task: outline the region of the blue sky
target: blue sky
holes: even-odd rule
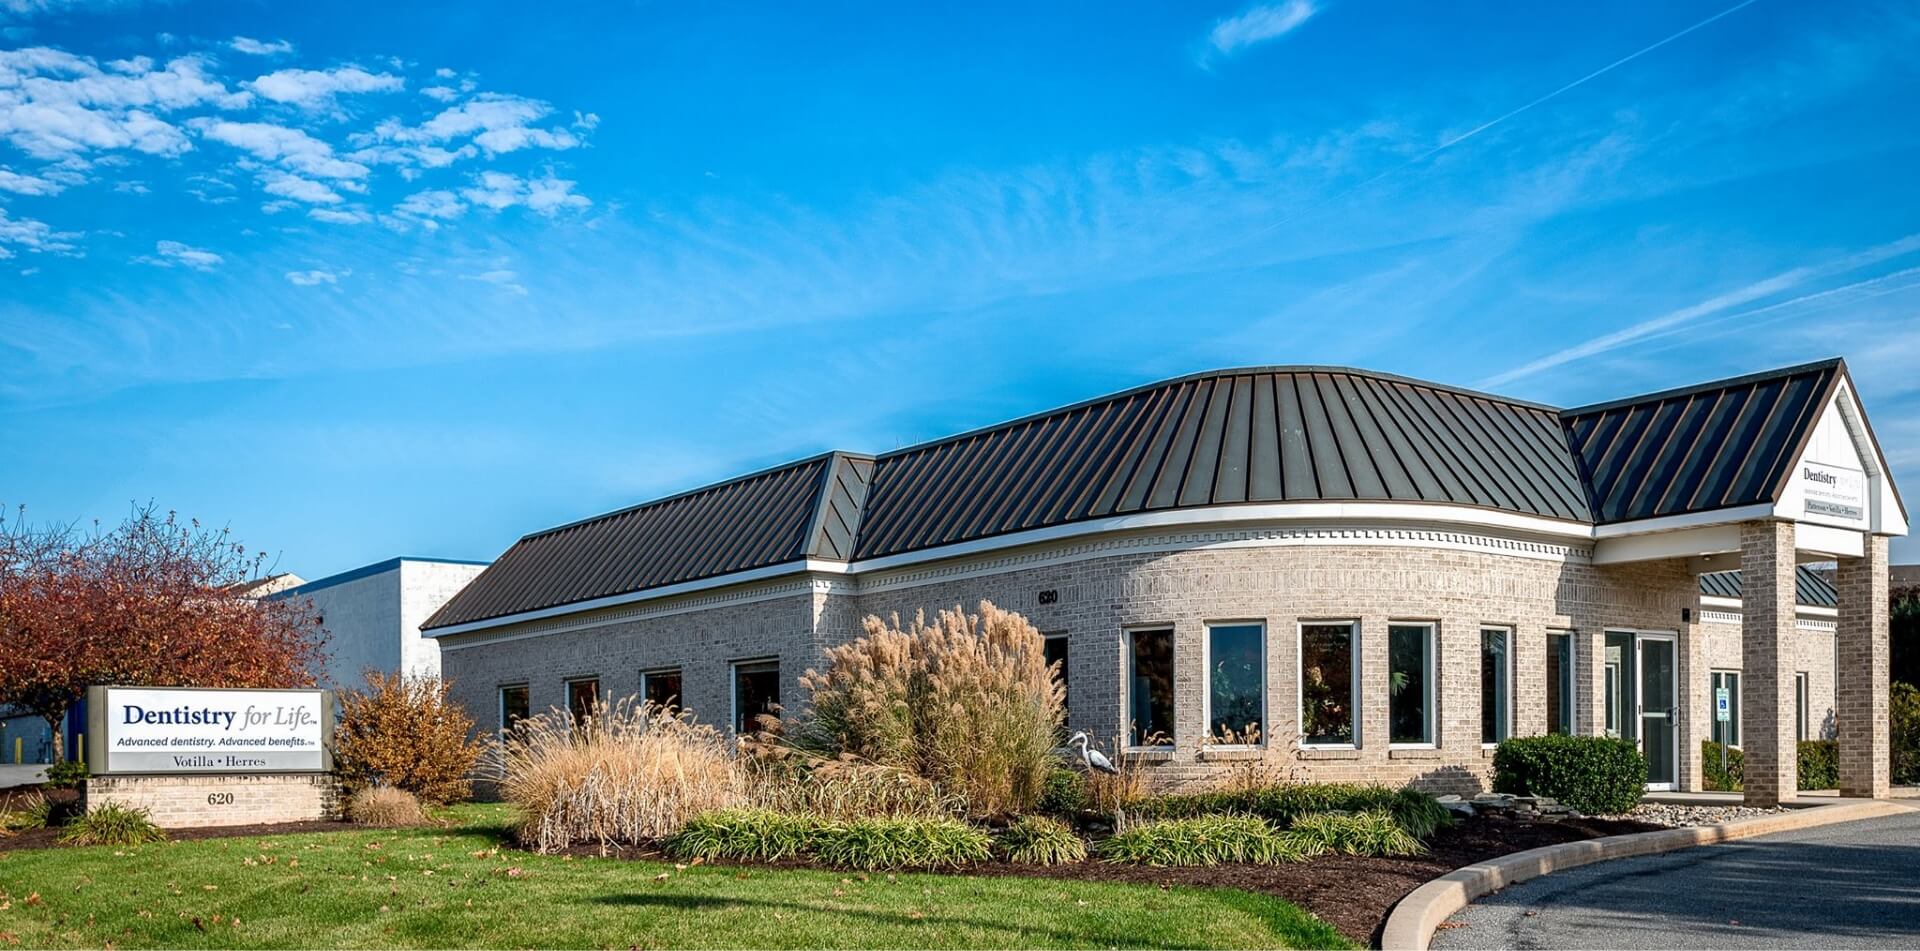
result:
[[[489,559],[525,532],[831,447],[874,452],[1198,368],[1271,363],[1351,364],[1570,405],[1839,354],[1848,359],[1907,494],[1920,493],[1920,82],[1920,11],[1910,4],[1447,4],[1378,2],[973,4],[941,14],[914,4],[309,4],[0,0],[0,499],[40,520],[113,519],[145,500],[223,525],[309,579],[399,554]],[[1899,542],[1897,560],[1920,561],[1920,544]]]

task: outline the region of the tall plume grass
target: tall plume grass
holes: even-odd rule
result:
[[[809,670],[800,680],[811,693],[811,713],[795,738],[801,745],[832,754],[844,753],[873,764],[903,770],[925,779],[943,792],[960,798],[974,815],[995,816],[1029,813],[1040,796],[1062,722],[1064,693],[1056,672],[1045,660],[1042,636],[1025,618],[982,601],[974,615],[957,608],[941,611],[931,624],[922,613],[904,628],[899,619],[866,618],[864,637],[827,651],[825,673]]]
[[[634,845],[673,834],[695,815],[745,804],[745,783],[725,736],[674,707],[637,702],[630,697],[611,704],[600,702],[579,722],[559,708],[519,721],[504,737],[499,752],[502,797],[519,808],[518,839],[538,852],[555,852],[579,843]]]

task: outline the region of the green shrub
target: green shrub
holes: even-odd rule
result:
[[[830,865],[865,870],[957,868],[992,858],[992,837],[976,827],[955,819],[869,819],[845,823],[824,824],[815,829],[811,839],[813,853],[820,861]]]
[[[1722,768],[1721,752],[1724,745],[1711,740],[1702,741],[1703,785],[1707,791],[1739,791],[1743,790],[1744,770],[1744,755],[1741,749],[1725,746],[1725,768]]]
[[[1632,809],[1644,792],[1647,773],[1646,761],[1633,742],[1612,737],[1553,735],[1511,738],[1500,743],[1494,756],[1494,788],[1497,792],[1550,797],[1580,812],[1593,815],[1620,814]]]
[[[1920,785],[1920,689],[1906,682],[1894,682],[1890,691],[1891,720],[1890,729],[1892,782],[1897,785]]]
[[[801,854],[809,848],[815,831],[823,822],[815,817],[777,812],[769,809],[726,809],[703,814],[691,820],[678,832],[664,841],[663,846],[668,855],[683,859],[724,859],[754,861],[775,861]]]
[[[47,766],[45,773],[47,786],[58,789],[69,789],[78,788],[91,774],[84,761],[67,760]]]
[[[86,812],[69,824],[59,837],[60,843],[70,845],[134,845],[165,840],[165,833],[151,821],[148,811],[143,808],[136,809],[109,802]]]
[[[1164,867],[1213,865],[1223,863],[1277,864],[1303,859],[1302,845],[1284,837],[1268,821],[1248,815],[1205,815],[1197,817],[1165,820],[1135,825],[1109,838],[1101,846],[1101,854],[1110,862]]]
[[[1835,789],[1839,786],[1837,740],[1809,740],[1799,742],[1797,748],[1797,766],[1798,788],[1808,790]]]
[[[1087,857],[1086,843],[1068,826],[1059,820],[1043,816],[1027,816],[1017,820],[999,836],[1000,847],[1010,861],[1040,865],[1053,865],[1078,863]]]
[[[1424,854],[1427,848],[1390,813],[1383,810],[1355,813],[1320,813],[1299,817],[1282,836],[1294,844],[1296,851],[1313,854],[1323,851],[1362,856],[1406,856]]]
[[[1080,771],[1069,769],[1054,769],[1046,776],[1036,808],[1042,814],[1061,816],[1075,815],[1086,807],[1087,797],[1086,779]]]
[[[1429,794],[1410,788],[1395,788],[1381,785],[1346,783],[1288,783],[1241,790],[1150,797],[1128,810],[1143,819],[1173,819],[1217,815],[1252,815],[1285,829],[1300,816],[1326,812],[1384,811],[1391,814],[1411,835],[1424,840],[1452,821],[1451,813]]]

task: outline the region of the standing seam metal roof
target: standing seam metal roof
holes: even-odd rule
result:
[[[1838,603],[1837,591],[1832,581],[1821,572],[1804,565],[1796,568],[1796,600],[1798,604],[1819,607],[1836,607]],[[1736,599],[1742,598],[1741,570],[1734,570],[1704,573],[1698,578],[1702,595]]]
[[[1846,368],[1832,360],[1569,411],[1386,374],[1331,367],[1270,367],[1212,371],[1156,383],[876,456],[829,453],[524,537],[424,625],[446,627],[812,559],[853,562],[1106,517],[1200,507],[1300,501],[1365,500],[1469,506],[1591,525],[1705,511],[1777,499],[1786,475]]]

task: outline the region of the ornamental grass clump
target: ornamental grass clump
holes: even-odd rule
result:
[[[796,856],[809,849],[814,831],[822,822],[816,817],[760,808],[718,810],[695,817],[662,844],[668,855],[682,859],[754,861],[776,861]]]
[[[682,710],[628,699],[613,703],[597,702],[580,721],[558,708],[517,722],[506,734],[498,756],[502,797],[519,808],[518,839],[539,853],[561,851],[576,843],[637,845],[668,836],[702,813],[745,804],[744,782],[725,736],[710,726],[697,723]]]
[[[810,670],[800,679],[811,695],[810,713],[793,738],[797,744],[827,756],[846,754],[865,762],[908,771],[963,801],[968,812],[981,816],[1019,815],[1031,812],[1055,763],[1056,734],[1061,724],[1064,693],[1056,669],[1045,660],[1042,636],[1025,618],[982,601],[975,615],[956,609],[941,611],[931,624],[920,614],[908,626],[867,617],[864,637],[827,651],[825,672]]]
[[[985,861],[992,857],[993,840],[987,833],[962,821],[951,819],[870,819],[844,823],[826,823],[816,827],[810,838],[812,855],[825,864],[859,870],[950,869]]]
[[[1283,836],[1268,822],[1249,815],[1209,815],[1192,818],[1167,820],[1137,824],[1107,839],[1101,846],[1101,854],[1110,862],[1164,867],[1201,866],[1229,863],[1278,864],[1302,860],[1305,856],[1299,844]]]
[[[351,796],[345,809],[348,820],[359,825],[387,828],[406,828],[426,825],[429,821],[418,798],[407,791],[391,787],[377,786],[362,789]]]
[[[1083,861],[1088,854],[1086,843],[1067,825],[1059,820],[1045,816],[1024,816],[1013,823],[997,837],[999,846],[1010,862],[1043,865],[1073,864]]]
[[[1304,854],[1333,853],[1361,856],[1410,856],[1423,854],[1427,851],[1424,845],[1387,811],[1368,811],[1356,813],[1319,813],[1298,817],[1282,835],[1297,851]]]
[[[754,806],[836,820],[852,820],[870,818],[944,818],[964,812],[966,802],[919,775],[897,767],[876,765],[844,755],[838,758],[807,760],[799,756],[772,760],[762,758],[750,762],[749,785]]]
[[[71,822],[60,834],[59,840],[62,844],[79,846],[100,845],[134,845],[163,841],[166,837],[165,833],[154,824],[147,809],[127,807],[118,803],[109,802],[91,809]]]

